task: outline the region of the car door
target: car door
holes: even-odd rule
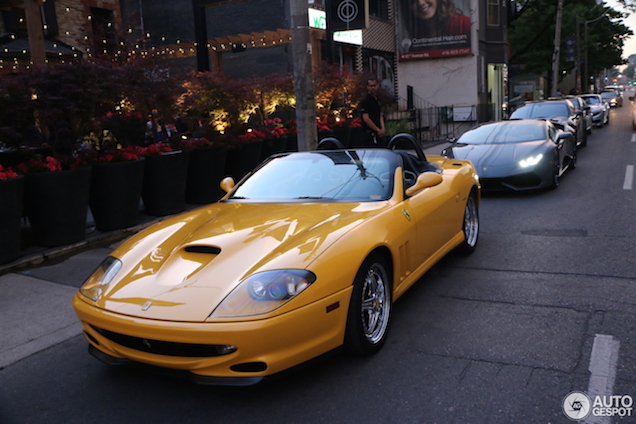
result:
[[[461,228],[461,221],[463,214],[463,207],[459,203],[459,192],[453,191],[451,178],[446,176],[441,183],[435,186],[421,190],[405,200],[403,213],[407,213],[415,224],[415,245],[412,251],[412,257],[416,267],[432,259],[440,250]]]

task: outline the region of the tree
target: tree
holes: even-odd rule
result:
[[[563,11],[561,56],[559,61],[562,72],[571,72],[577,63],[566,61],[565,39],[570,35],[578,35],[581,62],[585,57],[584,52],[587,51],[588,64],[587,65],[588,75],[594,75],[601,71],[624,63],[621,55],[625,39],[634,33],[622,23],[626,13],[601,5],[597,5],[595,0],[566,0]],[[523,66],[524,72],[540,74],[547,73],[552,67],[552,58],[554,47],[556,0],[521,0],[516,14],[510,22],[509,38],[512,49],[510,64]],[[587,25],[587,38],[584,32]]]

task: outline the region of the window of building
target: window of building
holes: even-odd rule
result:
[[[95,54],[100,55],[112,54],[117,47],[114,20],[114,12],[111,10],[91,7],[91,20],[94,46],[95,50]]]
[[[500,9],[499,0],[487,0],[487,26],[500,26]]]
[[[389,15],[388,2],[387,0],[368,0],[369,8],[369,15],[377,17],[383,19],[389,19]]]

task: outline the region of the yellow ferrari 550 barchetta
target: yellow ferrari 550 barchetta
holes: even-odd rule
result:
[[[109,364],[140,363],[186,372],[195,382],[224,385],[250,385],[340,347],[356,354],[372,354],[379,350],[387,338],[393,302],[441,258],[453,249],[471,253],[478,241],[480,186],[477,174],[469,161],[424,155],[416,140],[403,134],[384,148],[358,149],[333,148],[273,155],[237,185],[228,176],[221,184],[228,194],[218,202],[167,219],[133,236],[111,253],[83,285],[72,301],[93,355]],[[406,140],[408,149],[396,148]]]

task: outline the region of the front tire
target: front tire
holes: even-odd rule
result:
[[[555,164],[553,168],[552,181],[550,187],[550,188],[555,189],[559,188],[560,178],[560,170],[561,170],[559,162],[559,157],[557,153],[555,160]]]
[[[346,349],[351,353],[361,355],[370,355],[379,351],[384,343],[388,334],[392,304],[392,286],[386,262],[380,255],[372,255],[365,260],[357,274],[353,286],[353,291],[348,313],[344,344]]]
[[[470,254],[474,252],[478,241],[479,231],[479,215],[477,199],[475,192],[471,192],[467,201],[465,208],[464,219],[462,229],[464,236],[464,240],[458,247],[458,251],[463,254]]]

